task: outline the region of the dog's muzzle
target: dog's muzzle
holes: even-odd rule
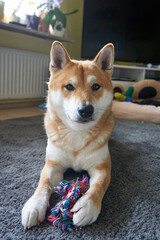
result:
[[[94,107],[90,104],[86,105],[88,104],[83,104],[79,106],[78,109],[78,113],[80,117],[79,120],[79,122],[85,123],[91,121],[93,121],[93,117],[92,119],[94,111]]]

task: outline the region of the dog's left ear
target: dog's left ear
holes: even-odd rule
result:
[[[57,70],[59,70],[63,68],[67,63],[71,61],[69,56],[66,50],[62,44],[60,42],[56,41],[54,42],[53,43],[51,48],[50,55],[51,67],[52,67]]]
[[[100,68],[104,71],[111,71],[113,70],[114,54],[114,48],[113,44],[110,43],[106,45],[102,48],[93,61],[93,62],[97,63]]]

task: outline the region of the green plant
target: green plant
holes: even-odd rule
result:
[[[73,11],[67,13],[63,12],[59,9],[60,7],[60,3],[62,3],[62,0],[53,0],[55,1],[51,2],[44,3],[39,6],[38,5],[38,9],[43,7],[45,11],[45,15],[44,19],[45,23],[50,24],[54,30],[55,26],[57,30],[60,31],[63,29],[61,28],[66,28],[66,23],[67,19],[66,16],[73,14],[78,12],[78,9],[76,9]],[[46,8],[48,9],[47,11],[45,10]]]

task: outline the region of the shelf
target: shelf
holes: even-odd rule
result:
[[[133,69],[137,70],[141,70],[154,71],[160,71],[160,68],[156,67],[158,68],[152,67],[154,68],[150,67],[150,68],[146,66],[147,67],[143,66],[134,66],[120,65],[114,65],[115,68],[126,69],[128,69],[135,70]]]
[[[119,77],[115,78],[117,77],[112,77],[112,80],[115,81],[122,81],[127,82],[125,81],[135,82],[136,80],[131,78]]]
[[[7,31],[11,31],[19,33],[33,36],[39,38],[47,39],[55,41],[53,40],[56,40],[62,42],[67,42],[74,43],[74,41],[67,38],[63,38],[63,37],[56,36],[49,34],[41,32],[31,29],[30,29],[23,27],[12,24],[4,23],[5,22],[0,22],[0,29],[7,30]]]
[[[133,81],[138,81],[146,79],[154,79],[158,81],[160,81],[160,68],[151,68],[140,66],[132,66],[118,65],[114,65],[113,75],[112,77],[113,83],[117,82],[121,83],[120,82],[124,84],[124,82],[130,83],[131,81],[133,85]]]

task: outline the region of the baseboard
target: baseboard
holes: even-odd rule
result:
[[[0,109],[6,109],[21,108],[27,107],[38,106],[40,104],[45,102],[45,98],[36,98],[34,99],[16,99],[0,100]]]

